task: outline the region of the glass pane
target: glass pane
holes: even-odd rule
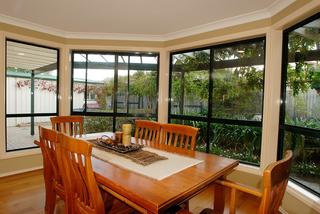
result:
[[[113,112],[113,102],[114,80],[115,68],[114,59],[115,55],[92,54],[88,54],[88,59],[87,82],[87,112]]]
[[[262,130],[260,127],[255,127],[234,125],[218,124],[215,123],[210,125],[210,153],[236,159],[253,164],[259,165],[260,161],[261,144],[261,140]]]
[[[139,70],[135,70],[131,69],[130,72],[130,76],[129,81],[130,79],[129,90],[129,113],[150,115],[151,114],[156,114],[157,106],[158,91],[157,86],[157,70],[147,70],[150,69],[149,63],[154,64],[154,61],[157,61],[157,57],[143,57],[144,61],[140,65]],[[131,62],[131,57],[130,58],[130,64]]]
[[[118,67],[122,68],[118,70],[118,83],[117,102],[117,112],[123,113],[127,113],[128,92],[128,61],[129,57],[127,56],[119,56],[119,60],[123,61],[124,62],[120,64],[122,65]]]
[[[6,70],[6,94],[7,98],[6,103],[7,114],[32,113],[57,113],[57,68],[58,51],[57,50],[20,43],[19,42],[7,41]]]
[[[210,55],[210,50],[205,50],[201,51],[190,52],[181,54],[176,54],[172,56],[172,64],[171,101],[171,114],[190,115],[207,116],[208,100],[209,77]]]
[[[122,125],[125,124],[132,124],[132,128],[131,135],[134,136],[135,128],[134,123],[135,125],[135,120],[138,119],[143,119],[145,118],[129,117],[117,117],[116,120],[116,131],[121,131],[122,129]]]
[[[289,33],[288,46],[288,60],[287,71],[286,94],[286,101],[285,110],[286,114],[285,121],[286,124],[316,129],[320,129],[320,58],[319,54],[320,48],[319,44],[320,36],[318,31],[320,27],[320,19],[318,19]]]
[[[231,119],[250,120],[261,121],[262,115],[263,86],[264,60],[264,40],[253,42],[243,43],[226,47],[214,49],[214,55],[213,92],[213,101],[212,112],[213,117]]]
[[[50,117],[34,117],[33,120],[33,126],[32,123],[32,118],[30,117],[16,117],[12,118],[7,118],[7,125],[6,123],[7,129],[7,146],[6,151],[10,151],[31,148],[36,147],[35,143],[34,145],[34,140],[39,140],[38,131],[38,126],[42,126],[51,129],[51,126]]]
[[[199,128],[197,139],[197,141],[196,150],[202,152],[206,152],[207,131],[207,124],[208,123],[199,121],[191,120],[186,120],[172,119],[171,118],[170,123],[175,124],[180,124],[192,126],[198,128]]]
[[[294,154],[293,165],[291,169],[291,177],[295,180],[299,182],[309,188],[319,193],[320,193],[320,138],[316,138],[305,135],[289,132],[285,132],[285,136],[283,149],[283,153],[288,149],[292,150]]]
[[[74,54],[73,57],[74,57],[73,66],[73,78],[72,93],[73,111],[80,111],[80,112],[84,111],[85,107],[85,91],[86,71],[86,54]]]
[[[131,135],[134,136],[135,128],[135,121],[136,119],[151,120],[156,121],[156,118],[148,117],[116,117],[116,131],[121,131],[122,129],[122,124],[132,124],[132,128]]]
[[[84,133],[86,134],[90,133],[103,132],[112,132],[113,130],[113,119],[112,117],[100,116],[85,116],[84,119]]]

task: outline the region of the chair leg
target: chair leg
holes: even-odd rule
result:
[[[111,210],[112,207],[114,203],[114,199],[115,199],[112,195],[102,190],[100,190],[102,197],[104,202],[105,208],[106,213]]]
[[[188,211],[189,211],[189,201],[187,201],[181,204],[184,209]]]
[[[45,213],[48,214],[53,214],[55,209],[56,199],[56,194],[53,188],[53,185],[50,185],[49,188],[46,188],[46,192],[45,195],[46,193],[45,204]]]

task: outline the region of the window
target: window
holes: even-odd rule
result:
[[[120,123],[134,123],[134,119],[140,118],[157,119],[158,80],[158,54],[150,53],[143,54],[125,53],[90,52],[78,51],[74,51],[72,55],[73,66],[72,99],[72,114],[85,115],[85,123],[84,127],[86,133],[106,131],[114,131],[120,129]]]
[[[59,50],[55,49],[7,39],[6,42],[6,152],[34,148],[36,147],[33,142],[38,138],[38,125],[51,127],[50,120],[50,116],[58,115],[58,66]]]
[[[279,160],[287,149],[293,150],[294,154],[294,159],[290,177],[294,181],[308,189],[314,193],[320,195],[320,100],[320,21],[320,13],[284,31],[283,52],[282,91],[282,100],[280,120],[280,127],[278,156]]]
[[[196,150],[203,151],[238,159],[243,162],[259,166],[260,160],[263,95],[264,77],[265,49],[265,38],[258,38],[256,39],[243,41],[200,49],[180,52],[171,54],[170,91],[169,118],[171,123],[176,123],[189,124],[200,128],[200,132]]]

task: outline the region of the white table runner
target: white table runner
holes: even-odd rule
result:
[[[108,152],[95,148],[93,148],[92,153],[95,156],[100,159],[111,163],[118,166],[129,170],[143,175],[157,180],[161,180],[194,165],[201,163],[203,161],[197,159],[184,156],[155,149],[148,147],[144,147],[143,150],[155,153],[161,156],[167,157],[167,160],[161,160],[146,166],[141,165],[134,162],[128,159],[112,153]]]

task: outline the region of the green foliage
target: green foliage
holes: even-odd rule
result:
[[[318,71],[314,71],[312,80],[311,84],[311,88],[316,90],[319,95],[320,95],[320,69],[316,70]]]
[[[291,169],[291,171],[292,173],[297,175],[298,176],[304,176],[319,177],[320,175],[320,167],[319,163],[309,162],[297,162],[299,163],[294,163]]]
[[[89,117],[85,117],[84,124],[84,132],[86,133],[105,132],[109,131],[112,132],[113,121],[112,117],[108,117],[88,116]]]
[[[289,62],[293,60],[296,63],[293,65],[288,64],[287,71],[287,85],[293,92],[293,96],[297,95],[301,92],[307,92],[311,88],[317,87],[317,81],[314,81],[314,78],[317,79],[319,74],[315,75],[315,71],[311,64],[306,63],[306,59],[307,53],[311,50],[313,50],[316,45],[315,41],[306,37],[302,36],[295,32],[289,33],[289,42],[288,46],[289,54]]]
[[[152,105],[153,101],[157,98],[157,73],[155,72],[151,72],[137,71],[137,72],[130,76],[130,78],[129,91],[130,95],[134,95],[140,97],[145,97],[147,100],[147,104],[146,109],[152,109]]]
[[[263,72],[258,70],[254,67],[243,67],[239,68],[236,68],[233,73],[226,69],[222,70],[217,70],[214,78],[213,93],[213,106],[214,108],[213,113],[215,117],[231,117],[235,119],[240,118],[252,120],[255,115],[261,114],[262,106],[261,107],[262,101]]]
[[[257,127],[241,126],[235,125],[213,124],[211,126],[211,134],[212,138],[210,140],[211,148],[211,152],[220,155],[225,155],[228,157],[233,157],[241,160],[255,163],[259,163],[261,147],[261,134],[262,136],[261,128]]]
[[[285,121],[286,123],[287,124],[297,126],[309,128],[314,129],[319,129],[320,131],[320,119],[314,118],[304,118],[298,117],[292,118],[286,117]]]

